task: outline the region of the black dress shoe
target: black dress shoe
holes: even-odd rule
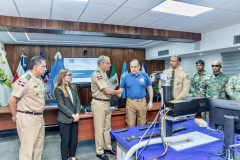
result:
[[[97,155],[97,157],[98,157],[102,160],[108,160],[108,158],[104,153],[100,155]]]
[[[115,152],[112,148],[112,150],[104,150],[104,153],[109,154],[116,155],[116,150]]]

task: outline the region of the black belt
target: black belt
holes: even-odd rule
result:
[[[111,101],[108,99],[100,99],[93,97],[95,100],[104,101]]]
[[[24,111],[26,112],[22,111],[18,111],[20,110],[16,111],[19,112],[27,114],[37,115],[41,115],[43,113],[39,113]]]

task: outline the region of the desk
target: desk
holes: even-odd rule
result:
[[[167,152],[165,156],[160,159],[161,160],[209,160],[208,153],[211,153],[218,154],[218,151],[222,150],[223,148],[222,142],[220,140],[214,142],[198,146],[188,149],[180,151],[176,151],[173,149],[169,147]],[[132,127],[126,132],[115,133],[115,129],[111,131],[111,136],[117,139],[117,143],[121,143],[116,145],[119,146],[123,145],[128,150],[133,146],[138,143],[138,140],[130,141],[132,142],[128,142],[122,137],[134,135],[137,136],[142,136],[146,130],[140,131],[139,132],[139,128],[141,128],[144,126],[140,126],[136,127]],[[180,134],[187,133],[195,131],[201,132],[208,135],[221,139],[221,133],[220,133],[216,131],[210,130],[205,127],[200,127],[195,124],[194,120],[187,120],[189,121],[178,123],[173,123],[173,129],[177,128],[178,126],[182,126],[187,128],[187,130],[176,133],[173,135],[178,135]],[[161,155],[164,151],[163,145],[161,144],[157,144],[146,147],[142,153],[139,158],[141,160],[149,160],[153,158],[155,158]],[[211,155],[213,156],[211,156],[213,160],[221,159],[223,159],[218,156]],[[152,130],[151,128],[147,134],[151,134]],[[154,131],[155,134],[155,132],[159,132],[157,127]],[[235,136],[235,143],[239,143],[239,141],[237,141]],[[239,152],[239,148],[235,150]],[[123,159],[119,159],[117,160],[121,160]]]
[[[81,114],[80,116],[80,120],[78,124],[79,125],[78,136],[78,141],[93,139],[95,138],[94,135],[93,116],[91,115]],[[8,107],[0,107],[0,130],[15,129],[16,129],[16,123],[13,122],[11,118],[12,117]],[[118,111],[112,110],[112,114],[111,123],[112,129],[118,129],[122,128],[126,126],[125,118],[126,110],[125,108],[121,108],[121,111]],[[44,110],[44,114],[43,114],[45,122],[45,125],[57,125],[57,122],[58,108],[48,108]],[[161,105],[160,101],[157,103],[153,103],[153,109],[150,111],[148,111],[148,116],[147,121],[149,122],[153,121],[158,112]]]

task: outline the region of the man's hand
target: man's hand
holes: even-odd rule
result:
[[[148,105],[147,109],[150,111],[151,110],[153,106],[152,102],[149,102]]]
[[[14,122],[16,122],[16,117],[12,116],[13,123]]]
[[[118,97],[121,97],[121,94],[117,94]]]
[[[77,122],[79,120],[79,116],[78,115],[80,114],[76,115],[78,114],[73,114],[72,116],[74,120],[73,121],[73,122]]]

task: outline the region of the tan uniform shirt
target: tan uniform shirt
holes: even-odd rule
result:
[[[45,108],[45,102],[44,98],[45,90],[43,86],[42,80],[39,79],[39,82],[38,82],[36,77],[30,71],[22,76],[16,81],[12,92],[11,95],[15,97],[19,98],[17,102],[17,110],[22,111],[34,112],[39,113],[43,113],[43,112]]]
[[[106,74],[99,68],[97,68],[93,73],[91,79],[91,85],[92,97],[98,98],[101,99],[110,99],[111,97],[111,95],[107,95],[103,90],[103,89],[109,87],[110,89],[110,85],[109,80]]]
[[[175,72],[174,80],[173,99],[176,100],[181,100],[183,98],[187,97],[188,93],[189,95],[190,83],[191,85],[189,73],[181,67],[179,66],[178,68],[174,70]],[[167,69],[162,72],[167,73],[171,75],[172,75],[173,70],[171,67]],[[159,87],[160,89],[161,87],[161,82],[160,80]]]

